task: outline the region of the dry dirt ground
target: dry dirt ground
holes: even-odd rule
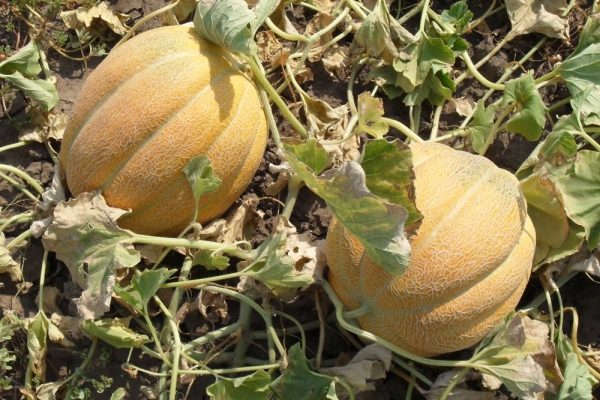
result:
[[[579,312],[579,342],[597,347],[600,339],[600,291],[596,282],[582,273],[561,289],[565,306],[574,306]],[[39,241],[34,240],[22,256],[25,280],[34,285],[17,296],[18,289],[5,274],[0,274],[0,310],[14,310],[20,317],[33,317],[38,310],[35,302],[39,272],[43,250]],[[60,100],[55,110],[69,114],[82,84],[91,71],[97,66],[102,58],[93,58],[85,64],[66,59],[50,49],[48,53],[50,66],[56,78]],[[129,353],[105,347],[87,376],[98,380],[102,374],[114,378],[113,387],[125,387],[131,398],[145,398],[139,387],[152,385],[153,379],[142,375],[133,378],[120,368]],[[44,146],[40,144],[0,153],[0,163],[15,166],[27,172],[46,187],[53,177],[53,164]],[[324,238],[331,215],[322,202],[308,190],[302,190],[291,220],[300,231],[311,231],[315,237]],[[501,135],[493,144],[487,156],[500,166],[514,172],[536,145],[526,141],[521,136]],[[345,103],[346,83],[332,77],[317,63],[311,65],[315,79],[304,86],[308,93],[335,106]],[[52,381],[68,375],[80,365],[82,355],[90,343],[86,338],[78,343],[79,349],[71,350],[51,345],[48,356],[47,380]],[[20,131],[26,123],[26,113],[29,107],[22,95],[9,102],[7,112],[0,111],[0,146],[16,143]],[[45,284],[61,289],[62,299],[59,306],[65,315],[75,313],[70,300],[79,296],[80,290],[71,281],[68,270],[55,260],[51,258]],[[502,74],[510,61],[520,58],[537,39],[533,34],[513,42],[494,57],[481,72],[492,82]],[[130,24],[166,3],[160,0],[120,0],[112,3],[116,10],[131,16]],[[244,196],[265,197],[264,187],[275,178],[267,170],[269,163],[279,163],[273,148],[268,146],[260,169]],[[404,399],[406,383],[390,374],[388,379],[377,384],[377,391],[360,399]],[[523,67],[541,72],[549,72],[548,55],[568,50],[559,40],[549,40],[534,60]],[[495,37],[473,33],[466,37],[471,46],[469,51],[474,61],[484,56],[495,44]],[[326,335],[325,357],[332,358],[353,348],[332,326]],[[257,243],[270,231],[272,218],[280,208],[278,201],[264,201],[260,203],[265,216],[259,227],[255,239]],[[29,203],[18,196],[13,186],[0,179],[0,206],[18,204],[25,208],[30,207]],[[16,337],[18,361],[10,375],[17,385],[22,382],[26,356],[25,337]],[[314,318],[316,312],[312,298],[305,295],[290,308],[300,320]],[[485,90],[473,80],[466,80],[458,89],[457,97],[478,99]],[[399,101],[385,101],[387,116],[407,122],[406,107]],[[554,85],[547,88],[542,94],[547,105],[568,95],[565,88]],[[212,378],[191,380],[189,387],[190,399],[199,399],[207,384],[212,383]],[[541,284],[534,276],[523,298],[523,305],[539,293]],[[508,29],[508,18],[497,17],[490,24],[490,30]],[[15,44],[16,36],[0,29],[0,44]],[[183,331],[194,332],[200,323],[190,316],[184,323]],[[0,27],[4,26],[3,18],[8,18],[5,3],[0,0]],[[442,129],[453,124],[452,114],[448,113],[442,120]],[[151,29],[160,25],[159,19],[154,19],[144,25],[141,30]],[[302,27],[305,15],[291,15],[292,21]],[[486,5],[473,2],[473,12],[481,12]],[[94,393],[92,399],[109,398],[109,394]],[[0,398],[10,399],[16,393],[0,393]],[[427,121],[421,121],[422,133],[427,134]],[[8,236],[17,236],[20,230],[7,231]],[[439,0],[438,6],[447,7],[450,2]],[[309,343],[316,344],[317,337],[309,337]],[[157,365],[141,363],[150,370]],[[424,110],[422,115],[427,115],[431,110]],[[133,353],[134,360],[140,355]],[[567,320],[566,332],[570,329]]]

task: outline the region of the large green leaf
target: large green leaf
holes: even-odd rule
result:
[[[54,85],[47,81],[40,79],[29,79],[38,75],[42,70],[39,64],[39,50],[34,41],[30,41],[27,45],[22,48],[15,54],[0,63],[0,79],[4,78],[17,88],[25,93],[35,101],[44,111],[48,111],[54,107],[58,101],[58,94]]]
[[[407,226],[421,219],[422,215],[418,210],[415,203],[414,174],[412,168],[412,154],[409,148],[400,141],[387,142],[383,139],[368,141],[364,148],[360,163],[365,173],[366,179],[366,185],[370,192],[384,201],[402,206],[408,210],[409,216],[405,223]]]
[[[574,98],[574,102],[579,103],[577,113],[581,113],[581,118],[588,124],[593,124],[600,125],[600,75],[597,73],[600,67],[600,43],[593,43],[586,47],[580,52],[570,57],[557,67],[557,71],[563,78],[570,92]]]
[[[281,0],[260,0],[252,10],[248,8],[248,3],[243,0],[200,0],[193,21],[194,25],[200,36],[233,52],[250,53],[255,53],[257,48],[253,38],[257,31],[267,18],[277,7]]]
[[[504,94],[503,108],[510,104],[515,106],[517,110],[506,124],[506,129],[510,132],[515,132],[521,134],[528,140],[533,141],[538,140],[541,136],[545,121],[545,116],[547,109],[535,85],[532,74],[529,73],[507,82]]]
[[[466,28],[473,17],[473,13],[469,11],[467,3],[463,1],[458,1],[451,6],[449,10],[444,10],[441,15],[442,21],[447,24],[453,26],[458,34],[463,33]]]
[[[572,220],[584,227],[589,248],[592,249],[596,247],[600,241],[600,202],[597,201],[600,190],[600,153],[595,151],[583,150],[576,155],[572,168],[563,176],[558,177],[555,182],[561,194],[567,213]]]
[[[403,54],[395,59],[393,65],[395,70],[399,73],[395,84],[400,87],[407,93],[411,93],[426,80],[432,67],[437,64],[445,68],[445,64],[453,64],[455,59],[453,51],[439,38],[433,38],[422,32],[418,42],[405,47],[403,50]]]
[[[286,157],[297,174],[314,193],[323,198],[335,216],[344,227],[360,240],[369,256],[389,272],[399,274],[403,273],[408,266],[410,259],[410,246],[404,231],[404,225],[409,215],[408,211],[400,206],[384,202],[368,191],[365,174],[360,165],[354,162],[347,162],[339,168],[330,170],[318,177],[306,165],[296,158],[288,150],[289,145],[284,145]]]
[[[299,140],[297,139],[285,138],[281,142],[288,144],[285,148],[294,155],[296,159],[300,160],[316,174],[320,173],[326,168],[329,163],[327,152],[323,147],[316,139],[312,138],[306,141]]]
[[[494,123],[494,118],[496,110],[496,107],[492,105],[486,108],[484,104],[483,100],[478,100],[472,120],[468,125],[469,132],[472,139],[472,147],[477,153],[481,153],[488,138],[491,133],[491,130]]]
[[[564,381],[555,399],[558,400],[589,400],[593,399],[592,390],[594,385],[595,385],[599,382],[590,373],[587,365],[581,364],[577,356],[573,351],[567,355],[566,366],[564,373]]]
[[[33,78],[43,71],[39,63],[39,51],[35,41],[30,41],[27,45],[23,46],[19,51],[0,63],[0,74],[11,74],[14,72],[18,72],[24,76],[29,78]]]

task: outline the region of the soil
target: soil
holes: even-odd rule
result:
[[[15,256],[22,263],[25,281],[32,284],[27,288],[17,287],[6,274],[0,274],[0,305],[3,315],[11,309],[21,318],[33,317],[37,311],[36,301],[43,250],[39,239],[32,239],[28,247]],[[129,358],[144,368],[157,371],[158,364],[136,352],[132,354],[102,345],[101,354],[85,376],[99,380],[102,374],[114,378],[113,388],[124,387],[132,400],[148,398],[142,387],[152,387],[156,380],[143,374],[132,376],[120,367]],[[580,316],[578,337],[581,344],[597,347],[600,340],[600,294],[596,282],[582,273],[561,289],[564,305],[576,307]],[[259,199],[258,206],[264,216],[258,224],[252,244],[257,245],[273,230],[273,220],[281,210],[281,202],[285,200],[285,190],[274,199],[265,193],[267,186],[278,178],[269,171],[269,164],[279,164],[274,145],[270,142],[257,174],[242,197]],[[56,79],[60,100],[55,110],[69,114],[84,80],[102,60],[98,56],[85,63],[69,60],[48,48],[49,65]],[[0,163],[14,166],[27,172],[43,185],[48,187],[54,172],[53,162],[43,144],[34,144],[0,153]],[[300,233],[308,231],[317,239],[325,238],[331,214],[322,200],[307,189],[301,189],[291,220]],[[516,171],[537,144],[517,135],[502,133],[497,138],[486,155],[496,164],[512,172]],[[346,81],[349,71],[333,78],[319,63],[309,64],[315,78],[303,85],[311,96],[325,101],[334,107],[346,102]],[[0,110],[0,147],[17,142],[20,131],[27,126],[31,107],[23,95],[17,93],[12,99],[5,97],[7,111]],[[47,358],[47,381],[51,382],[70,375],[81,363],[90,341],[84,338],[76,342],[78,347],[72,351],[56,345],[50,345]],[[510,63],[521,58],[540,38],[536,35],[527,35],[516,39],[494,56],[480,71],[485,77],[493,81],[500,77]],[[61,294],[60,309],[65,315],[76,315],[73,299],[79,296],[80,290],[71,280],[67,269],[51,256],[45,284],[58,288]],[[465,37],[470,44],[469,53],[475,62],[488,53],[510,26],[509,20],[500,13],[488,23],[489,32],[473,32]],[[377,382],[375,391],[360,394],[358,398],[364,400],[404,399],[407,388],[405,381],[390,373],[388,378]],[[537,56],[521,67],[540,75],[551,70],[549,55],[560,53],[567,54],[573,47],[558,40],[548,40]],[[116,10],[132,16],[129,25],[166,4],[161,0],[118,0],[111,3]],[[7,207],[1,218],[32,208],[32,203],[23,197],[12,185],[0,179],[0,207]],[[332,324],[326,332],[324,358],[333,359],[341,354],[355,351],[353,344]],[[316,317],[315,290],[308,290],[284,308],[302,322],[312,320]],[[10,375],[16,386],[23,381],[27,354],[25,337],[17,335],[10,344],[19,358]],[[467,79],[458,88],[454,97],[476,101],[487,91],[473,79]],[[182,398],[199,399],[213,378],[197,378],[180,389]],[[408,123],[408,109],[400,101],[385,100],[386,116]],[[207,328],[197,315],[188,314],[181,327],[182,333],[191,336]],[[542,91],[544,103],[550,104],[569,95],[564,86],[550,85]],[[460,120],[450,107],[445,107],[440,127],[441,131],[453,129]],[[541,292],[541,283],[534,275],[521,303],[525,304]],[[15,45],[18,36],[13,33],[0,32],[0,45]],[[0,25],[12,20],[5,3],[0,0]],[[473,2],[469,6],[477,18],[487,7],[486,2]],[[301,28],[308,17],[299,11],[289,17]],[[426,138],[431,128],[427,118],[422,118],[419,134]],[[318,340],[316,332],[308,335],[309,350],[314,354]],[[160,21],[156,17],[141,27],[140,32],[160,26]],[[295,135],[285,121],[278,120],[283,135]],[[28,228],[24,226],[5,232],[9,240]],[[451,2],[439,0],[433,2],[435,9],[446,9]],[[93,393],[93,399],[108,399],[112,390],[102,393]],[[19,398],[16,390],[9,393],[0,393],[0,398]],[[425,104],[421,115],[430,116],[434,109]],[[17,31],[22,45],[26,29],[22,26]],[[327,307],[331,307],[322,292],[319,299]],[[566,332],[570,332],[571,319],[567,319]],[[230,313],[235,318],[235,306],[231,304]],[[109,316],[119,316],[114,308]],[[576,35],[572,35],[571,43],[576,43]],[[60,143],[51,143],[57,151]],[[426,371],[435,377],[437,371]],[[296,100],[288,95],[289,103]],[[499,391],[498,397],[507,397]],[[391,135],[401,136],[392,130]],[[179,260],[174,254],[174,264]]]

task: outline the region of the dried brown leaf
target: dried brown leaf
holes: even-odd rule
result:
[[[46,115],[42,114],[41,110],[37,108],[33,108],[31,112],[33,117],[34,127],[25,130],[19,134],[19,141],[29,142],[33,141],[43,143],[48,142],[50,139],[59,141],[62,140],[68,120],[67,114],[63,113],[58,113],[52,112]]]
[[[474,391],[465,383],[469,376],[466,377],[462,377],[448,396],[449,399],[458,400],[490,400],[495,398],[495,391]],[[439,399],[447,388],[456,378],[457,374],[461,372],[461,368],[456,368],[439,375],[430,389],[426,391],[422,390],[420,391],[423,396],[429,400],[435,400]]]
[[[124,23],[130,18],[129,15],[120,13],[113,10],[109,3],[104,1],[91,7],[81,7],[75,10],[61,12],[60,16],[68,28],[79,30],[83,28],[87,30],[99,24],[103,24],[107,26],[118,35],[125,35],[129,29]]]
[[[391,351],[378,344],[371,344],[360,350],[346,365],[319,369],[320,373],[343,378],[352,386],[356,393],[374,389],[372,381],[384,379],[391,365],[392,357]]]
[[[543,34],[549,37],[568,40],[569,36],[568,31],[568,21],[561,16],[567,5],[565,0],[506,0],[506,7],[512,26],[512,34],[516,36],[535,32]]]
[[[226,296],[220,293],[216,293],[208,291],[200,291],[196,299],[195,304],[202,315],[211,323],[217,323],[228,324],[230,317],[228,313],[228,306],[226,301]]]
[[[0,231],[0,273],[7,273],[11,276],[11,280],[15,282],[22,281],[23,278],[21,270],[21,267],[12,257],[9,250],[5,246],[5,240],[4,233]]]
[[[41,237],[52,223],[54,219],[54,210],[57,204],[63,201],[66,201],[65,191],[62,182],[60,169],[58,165],[55,168],[55,172],[51,184],[42,195],[42,202],[36,204],[36,211],[35,220],[31,226],[31,232],[33,236],[37,238]]]
[[[42,300],[43,307],[43,311],[47,313],[52,313],[61,312],[58,308],[58,300],[62,297],[61,292],[59,289],[53,286],[44,286],[43,295],[43,302]],[[39,293],[35,300],[36,306],[37,304],[39,308]]]

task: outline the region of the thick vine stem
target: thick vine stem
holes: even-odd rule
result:
[[[247,304],[251,307],[262,317],[266,324],[270,335],[268,338],[269,352],[269,361],[273,363],[275,362],[275,354],[272,348],[274,344],[283,359],[286,360],[286,352],[277,335],[274,329],[270,315],[260,306],[251,299],[244,295],[233,290],[221,287],[211,285],[203,286],[203,290],[224,294],[237,299]]]
[[[43,187],[33,178],[25,172],[18,169],[12,166],[4,164],[0,164],[0,170],[6,171],[12,173],[16,175],[23,180],[33,188],[41,195],[44,191]]]
[[[282,114],[298,134],[305,139],[308,138],[308,133],[304,127],[293,114],[289,109],[285,103],[264,75],[256,60],[253,58],[243,54],[238,54],[251,68],[254,78],[259,84],[269,95],[271,99],[279,108]]]
[[[406,136],[411,140],[417,142],[423,142],[423,139],[418,136],[418,135],[405,125],[398,121],[390,118],[385,117],[381,117],[381,121],[393,128],[396,129]]]
[[[336,311],[336,317],[339,324],[345,329],[363,338],[381,345],[385,347],[400,356],[411,360],[421,364],[440,367],[462,367],[475,368],[478,366],[470,361],[453,361],[430,359],[412,354],[375,335],[354,326],[344,319],[343,313],[345,308],[327,281],[322,281],[321,284],[324,290],[326,291],[335,307]]]
[[[174,2],[176,3],[172,3],[159,9],[154,11],[140,19],[119,41],[114,47],[113,49],[119,46],[129,39],[142,24],[155,17],[171,9],[176,7],[179,3],[179,1]]]
[[[207,250],[218,251],[229,254],[238,258],[245,260],[254,258],[251,252],[237,248],[238,247],[233,248],[229,245],[203,240],[192,240],[184,238],[174,238],[162,237],[138,234],[132,234],[132,236],[123,242],[143,244],[149,244],[167,247],[183,247]]]

